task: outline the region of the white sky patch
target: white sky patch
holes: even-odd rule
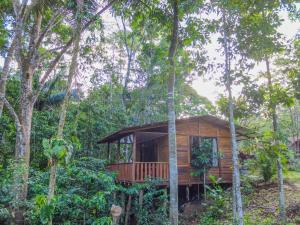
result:
[[[199,77],[193,81],[192,86],[197,92],[198,94],[207,98],[214,103],[218,98],[219,95],[225,92],[224,88],[217,85],[213,79],[207,79],[213,75],[210,74],[205,77]],[[287,40],[292,39],[300,29],[300,22],[296,22],[289,20],[287,12],[283,12],[279,14],[283,20],[284,20],[278,30],[281,34],[282,33]],[[221,47],[219,45],[217,42],[217,38],[214,36],[211,43],[206,48],[208,55],[211,59],[215,59],[216,62],[220,62],[224,61],[224,58],[217,49]],[[256,65],[254,69],[251,71],[253,74],[257,74],[262,71],[265,71],[265,65],[262,63]],[[242,87],[233,86],[233,94],[235,95],[239,93]],[[216,77],[220,77],[222,74],[216,74]]]

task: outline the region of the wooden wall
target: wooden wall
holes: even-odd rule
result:
[[[219,159],[219,168],[212,168],[208,173],[221,178],[224,183],[232,183],[232,172],[231,149],[231,142],[229,129],[221,128],[206,122],[199,119],[191,119],[193,120],[188,120],[177,122],[176,127],[177,133],[176,137],[177,139],[177,152],[178,170],[178,174],[179,184],[191,184],[202,183],[202,179],[198,177],[194,177],[190,175],[191,171],[190,160],[191,155],[190,144],[190,136],[217,137],[218,143],[218,149],[221,155],[221,159]],[[168,140],[167,136],[159,138],[156,142],[158,147],[158,162],[168,162]]]

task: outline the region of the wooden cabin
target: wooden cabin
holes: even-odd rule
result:
[[[117,181],[127,183],[144,182],[146,178],[160,178],[167,186],[169,176],[168,153],[168,122],[159,122],[140,126],[125,128],[110,135],[101,140],[100,143],[107,144],[108,154],[112,163],[107,166],[109,170],[117,172]],[[193,157],[192,150],[192,146],[203,141],[211,143],[212,149],[212,157],[218,155],[219,157],[212,159],[212,166],[209,171],[210,174],[220,178],[223,183],[232,183],[232,167],[231,140],[228,122],[213,116],[206,115],[176,120],[177,163],[178,165],[178,181],[179,185],[186,185],[201,184],[203,179],[200,177],[191,176],[192,168],[191,161]],[[244,137],[245,131],[242,127],[237,127],[237,136],[239,140]]]

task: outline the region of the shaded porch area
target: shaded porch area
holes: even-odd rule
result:
[[[118,138],[114,140],[110,140],[107,144],[108,157],[111,163],[107,167],[108,170],[113,171],[117,173],[117,181],[126,183],[143,182],[147,179],[159,179],[165,184],[169,178],[169,169],[167,149],[167,132],[162,132],[154,131],[152,132],[134,132]]]

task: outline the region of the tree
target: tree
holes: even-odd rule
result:
[[[82,27],[82,9],[84,4],[84,0],[76,0],[76,23],[75,27],[73,31],[74,41],[74,45],[72,55],[71,64],[69,70],[68,80],[66,89],[66,93],[64,97],[63,102],[61,105],[57,135],[57,140],[63,140],[63,131],[66,118],[66,113],[69,100],[71,94],[72,86],[73,81],[76,74],[77,67],[77,63],[80,47],[80,43]],[[47,200],[49,205],[50,204],[55,192],[57,168],[59,161],[59,157],[51,157],[50,161],[51,163],[51,167],[49,183],[48,196]],[[60,151],[66,149],[63,143]],[[49,224],[52,224],[52,218],[49,222]]]
[[[280,151],[280,139],[278,117],[276,108],[280,103],[280,98],[278,94],[279,86],[275,84],[272,79],[270,60],[274,55],[282,51],[281,34],[277,32],[277,28],[281,23],[278,14],[279,9],[286,6],[289,7],[292,2],[270,1],[266,1],[262,4],[245,5],[246,7],[245,13],[241,19],[241,23],[244,29],[239,29],[238,37],[240,46],[241,54],[251,59],[253,59],[259,62],[264,62],[266,67],[266,75],[268,91],[268,97],[264,99],[267,103],[268,114],[272,121],[274,137],[273,138],[274,145],[273,146],[274,151],[277,152],[277,171],[278,177],[279,199],[279,209],[280,214],[279,216],[281,223],[285,223],[286,219],[285,210],[285,203],[283,179],[282,156],[282,148]]]
[[[24,219],[24,215],[22,207],[27,195],[30,157],[30,141],[32,117],[34,105],[46,81],[63,56],[74,41],[75,36],[69,37],[65,33],[63,37],[70,38],[65,43],[62,39],[63,46],[60,50],[55,52],[54,57],[47,58],[43,53],[47,52],[46,47],[43,42],[49,34],[49,31],[61,25],[62,15],[66,12],[67,5],[60,10],[54,11],[61,6],[59,2],[48,2],[45,4],[38,2],[31,2],[31,4],[27,4],[27,1],[13,1],[14,14],[16,46],[15,49],[16,60],[19,64],[21,81],[20,89],[19,116],[15,111],[11,105],[3,95],[1,97],[8,109],[9,108],[18,128],[16,136],[16,166],[14,192],[15,190],[15,202],[13,205],[16,224],[23,224]],[[105,10],[109,8],[113,1],[112,1],[91,17],[82,27],[82,31],[86,30]],[[34,79],[40,66],[45,64],[49,65],[40,78],[37,90],[34,90]],[[57,44],[60,45],[60,39],[56,38]],[[60,34],[67,31],[63,29],[63,31],[59,30]],[[48,12],[50,16],[50,20],[46,15]]]
[[[172,4],[173,14],[173,25],[170,45],[168,57],[169,63],[170,69],[169,67],[168,94],[167,102],[168,104],[168,135],[169,157],[169,169],[170,173],[169,177],[170,195],[170,211],[169,209],[170,217],[170,221],[172,225],[178,225],[178,177],[177,158],[176,127],[175,122],[176,118],[175,114],[174,97],[175,75],[176,70],[174,57],[175,57],[178,38],[178,26],[179,22],[178,15],[178,4],[177,0],[173,0]]]
[[[231,75],[230,60],[231,56],[230,43],[230,35],[229,26],[231,26],[230,22],[227,22],[231,19],[228,19],[230,11],[228,12],[224,9],[222,10],[223,40],[223,44],[225,60],[225,69],[224,73],[225,81],[225,85],[228,92],[228,106],[229,120],[231,139],[232,156],[233,168],[233,189],[232,187],[233,193],[233,206],[234,224],[243,225],[243,209],[241,192],[240,187],[240,177],[238,157],[238,148],[236,134],[236,130],[234,122],[234,110],[232,93],[231,86],[232,79]]]

